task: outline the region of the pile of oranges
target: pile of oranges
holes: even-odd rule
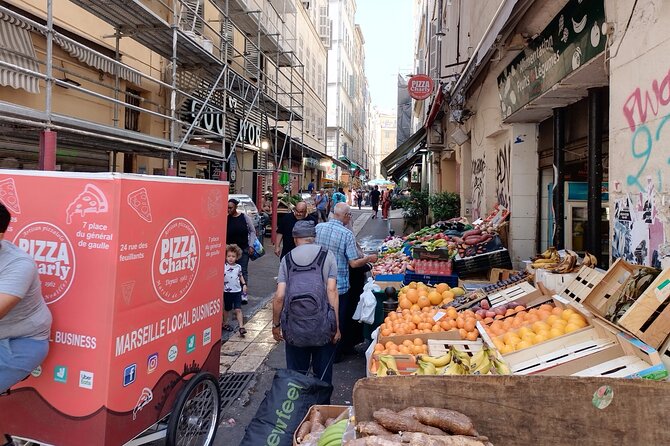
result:
[[[422,283],[412,282],[401,289],[398,296],[399,306],[401,310],[407,309],[412,311],[416,311],[426,307],[435,306],[446,304],[454,300],[455,296],[448,285],[444,283],[438,284],[434,288]]]
[[[416,355],[421,354],[427,354],[428,352],[427,346],[422,339],[416,338],[413,340],[406,340],[398,345],[392,341],[388,341],[384,344],[378,343],[375,346],[374,353],[377,354],[392,354],[390,355],[406,354]]]
[[[496,319],[485,329],[487,333],[492,339],[494,344],[501,354],[505,354],[524,349],[536,344],[576,331],[587,326],[588,322],[582,315],[570,308],[563,309],[550,304],[544,304],[536,308],[531,308],[526,311],[523,307],[515,307],[516,314],[500,320]]]
[[[482,320],[481,317],[470,310],[466,310],[459,312],[454,308],[450,307],[444,310],[439,310],[430,306],[426,306],[417,310],[405,309],[398,311],[389,313],[380,327],[380,336],[385,337],[399,335],[405,335],[440,332],[458,330],[461,339],[473,341],[479,337],[479,333],[476,327],[476,320]],[[436,322],[435,317],[439,311],[445,313]]]

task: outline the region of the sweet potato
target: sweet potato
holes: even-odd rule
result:
[[[411,417],[399,415],[395,412],[388,409],[381,409],[374,412],[373,415],[374,420],[376,421],[385,428],[392,432],[419,432],[431,435],[444,435],[445,433],[440,429],[423,424],[415,419]]]
[[[416,419],[420,422],[427,425],[432,426],[451,433],[459,435],[478,435],[470,418],[459,412],[447,409],[427,407],[416,407]]]
[[[323,425],[324,423],[323,416],[319,410],[315,408],[314,408],[310,414],[309,419],[313,427],[316,423]]]
[[[393,433],[389,431],[382,426],[376,422],[372,421],[369,422],[363,421],[356,423],[356,429],[360,434],[370,436],[386,436],[393,435]]]
[[[302,441],[311,431],[312,423],[308,420],[307,420],[300,426],[296,434],[296,439],[298,443],[301,443]]]
[[[483,441],[476,437],[464,436],[459,435],[449,436],[448,435],[440,436],[427,435],[420,433],[403,433],[401,436],[404,444],[408,444],[410,446],[486,446],[486,440]]]
[[[478,236],[482,234],[482,231],[478,229],[473,229],[471,230],[466,231],[462,234],[462,238],[465,239],[470,236],[476,235]]]

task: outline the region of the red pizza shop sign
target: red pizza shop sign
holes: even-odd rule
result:
[[[426,75],[421,74],[413,76],[409,79],[407,87],[409,92],[410,97],[416,100],[423,100],[427,98],[432,94],[434,85],[432,78]]]

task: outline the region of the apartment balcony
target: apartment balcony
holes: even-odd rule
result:
[[[259,45],[261,51],[269,58],[276,61],[280,67],[289,67],[297,65],[297,61],[294,56],[296,35],[295,5],[292,0],[279,0],[271,2],[267,0],[215,0],[216,4],[224,11],[226,2],[228,3],[228,13],[231,20],[241,29],[246,31],[250,40]],[[258,30],[260,41],[256,40]]]

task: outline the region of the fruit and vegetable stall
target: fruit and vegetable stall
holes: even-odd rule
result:
[[[670,432],[652,423],[665,410],[655,398],[646,409],[640,405],[644,394],[657,398],[670,392],[670,269],[662,271],[617,260],[607,271],[598,269],[595,256],[550,248],[526,261],[525,269],[515,270],[496,262],[494,254],[506,250],[498,232],[506,214],[497,208],[492,216],[474,225],[460,219],[442,222],[409,235],[386,239],[373,273],[384,294],[384,317],[374,332],[366,356],[366,378],[356,383],[352,407],[340,410],[341,419],[324,423],[323,434],[306,429],[294,444],[396,445],[637,444],[670,444]],[[540,419],[552,420],[552,430]]]

